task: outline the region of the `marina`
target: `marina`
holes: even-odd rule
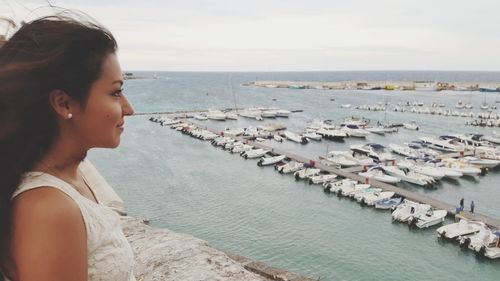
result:
[[[355,172],[365,171],[368,167],[358,166],[342,169],[324,165],[320,163],[314,163],[314,167],[326,172],[333,174],[362,183],[369,184],[374,187],[379,188],[385,191],[390,191],[412,201],[430,205],[434,208],[445,210],[449,216],[454,216],[458,215],[462,218],[481,221],[485,223],[489,226],[496,229],[500,229],[500,220],[479,213],[463,212],[459,214],[456,213],[456,206],[440,201],[424,195],[415,193],[398,187],[393,185],[382,182],[357,175]],[[310,159],[300,155],[278,149],[260,142],[250,140],[247,138],[232,136],[231,138],[253,147],[261,149],[263,153],[251,158],[261,158],[265,153],[263,152],[270,152],[274,155],[282,155],[287,158],[302,163],[316,162],[316,159]],[[461,157],[473,155],[472,151],[452,153],[444,155],[440,155],[441,158],[446,158]],[[164,117],[175,119],[179,117],[185,118],[193,115],[188,112],[170,113]],[[189,122],[199,127],[203,127],[214,134],[221,134],[213,129],[207,129],[207,127],[198,123]]]
[[[174,130],[146,121],[149,115],[137,115],[128,120],[122,146],[111,154],[115,161],[112,168],[105,164],[110,155],[96,151],[90,154],[91,159],[96,163],[130,207],[130,214],[140,214],[151,219],[152,224],[191,234],[204,239],[219,249],[238,254],[315,279],[330,280],[371,280],[375,278],[414,280],[440,278],[448,279],[450,273],[459,275],[466,279],[494,280],[498,271],[498,262],[476,258],[472,251],[463,251],[454,243],[440,243],[436,236],[436,225],[425,229],[408,231],[407,223],[390,223],[392,219],[389,212],[356,204],[332,193],[327,193],[303,180],[295,181],[292,176],[281,176],[271,167],[257,165],[259,158],[245,161],[238,155],[211,148],[210,143],[187,137]],[[401,127],[395,132],[382,135],[371,133],[364,138],[345,137],[343,141],[311,140],[305,145],[284,139],[281,143],[274,139],[254,142],[320,163],[318,157],[332,150],[349,150],[353,144],[379,143],[388,148],[390,143],[400,144],[409,143],[423,136],[436,137],[445,134],[465,134],[470,131],[461,118],[442,118],[429,114],[418,115],[387,111],[357,111],[353,107],[369,100],[392,103],[421,100],[425,104],[442,103],[452,108],[458,99],[480,103],[483,99],[483,94],[470,92],[437,93],[427,92],[371,91],[327,90],[323,91],[261,88],[234,86],[235,99],[228,88],[219,87],[229,80],[225,74],[166,74],[154,81],[136,80],[127,82],[126,89],[138,113],[188,111],[192,108],[213,109],[276,107],[301,111],[290,114],[288,118],[265,118],[261,121],[245,117],[225,120],[191,121],[219,132],[231,129],[265,126],[272,123],[283,123],[290,132],[301,134],[316,118],[321,120],[332,119],[337,126],[347,117],[359,115],[371,120],[370,127],[379,121],[385,124],[409,122],[416,119],[419,130],[411,130]],[[497,191],[498,172],[494,169],[476,177],[466,176],[456,179],[441,179],[428,189],[404,182],[397,183],[397,187],[456,207],[461,198],[465,198],[466,210],[473,199],[476,203],[476,212],[492,218],[498,218]],[[380,270],[394,267],[406,269],[397,271],[397,278],[389,278]],[[253,74],[235,76],[234,85],[243,85]],[[474,132],[492,136],[492,129],[475,127]],[[190,81],[190,92],[182,92],[183,81]],[[409,263],[424,266],[429,269],[423,272],[416,267],[407,267]],[[349,168],[351,173],[361,172],[362,167]],[[352,108],[341,108],[341,104],[352,104]],[[454,220],[446,218],[443,224],[450,224]],[[361,269],[358,265],[360,260],[366,261]],[[141,187],[148,188],[148,192],[140,192]],[[124,161],[126,157],[134,162]]]

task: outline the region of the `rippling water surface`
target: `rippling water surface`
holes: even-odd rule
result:
[[[149,217],[153,225],[187,233],[206,240],[215,247],[262,261],[274,266],[322,280],[497,280],[500,275],[500,262],[483,260],[453,244],[438,242],[434,230],[409,230],[406,225],[391,223],[390,213],[360,206],[352,201],[325,194],[320,187],[296,181],[290,176],[277,174],[271,167],[260,168],[254,160],[247,160],[148,121],[146,116],[128,117],[121,145],[117,150],[95,150],[90,153],[90,158],[125,201],[130,214]],[[393,80],[499,81],[500,73],[488,72],[351,72],[264,73],[157,73],[159,80],[128,80],[125,89],[137,112],[168,111],[194,109],[258,106],[275,106],[287,109],[301,109],[305,111],[277,121],[287,124],[290,130],[299,132],[314,118],[339,120],[354,115],[367,117],[373,121],[401,122],[415,120],[422,126],[418,132],[402,130],[396,134],[383,136],[369,135],[367,141],[385,144],[407,142],[425,135],[434,136],[450,133],[480,132],[487,133],[493,130],[464,126],[465,119],[406,113],[358,111],[338,108],[343,103],[359,104],[390,103],[422,101],[429,105],[433,102],[444,103],[451,108],[459,99],[474,103],[477,109],[485,98],[491,103],[497,99],[496,94],[485,94],[474,92],[414,92],[300,90],[253,88],[240,85],[256,79],[301,81]],[[492,171],[476,180],[443,181],[430,191],[409,184],[400,186],[456,205],[462,196],[468,202],[475,200],[476,211],[495,217],[500,217],[499,171]],[[349,145],[365,141],[348,139],[343,143],[324,141],[303,146],[294,143],[268,144],[315,159],[328,150],[348,149]],[[207,126],[215,128],[255,126],[263,123],[241,119],[237,121],[216,122],[208,121]]]

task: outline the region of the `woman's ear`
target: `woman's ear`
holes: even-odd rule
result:
[[[63,119],[71,119],[73,115],[74,108],[71,97],[65,92],[61,90],[54,90],[49,93],[49,102],[55,113]]]

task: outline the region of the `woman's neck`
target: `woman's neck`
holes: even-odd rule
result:
[[[32,170],[37,171],[46,172],[67,180],[73,181],[78,179],[78,166],[85,158],[87,153],[87,149],[82,148],[80,144],[73,142],[63,140],[59,140],[54,143],[51,148],[39,162],[34,166]]]

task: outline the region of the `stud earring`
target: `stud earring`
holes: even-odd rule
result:
[[[73,115],[71,114],[73,113],[68,113],[67,118],[67,119],[71,119]]]

